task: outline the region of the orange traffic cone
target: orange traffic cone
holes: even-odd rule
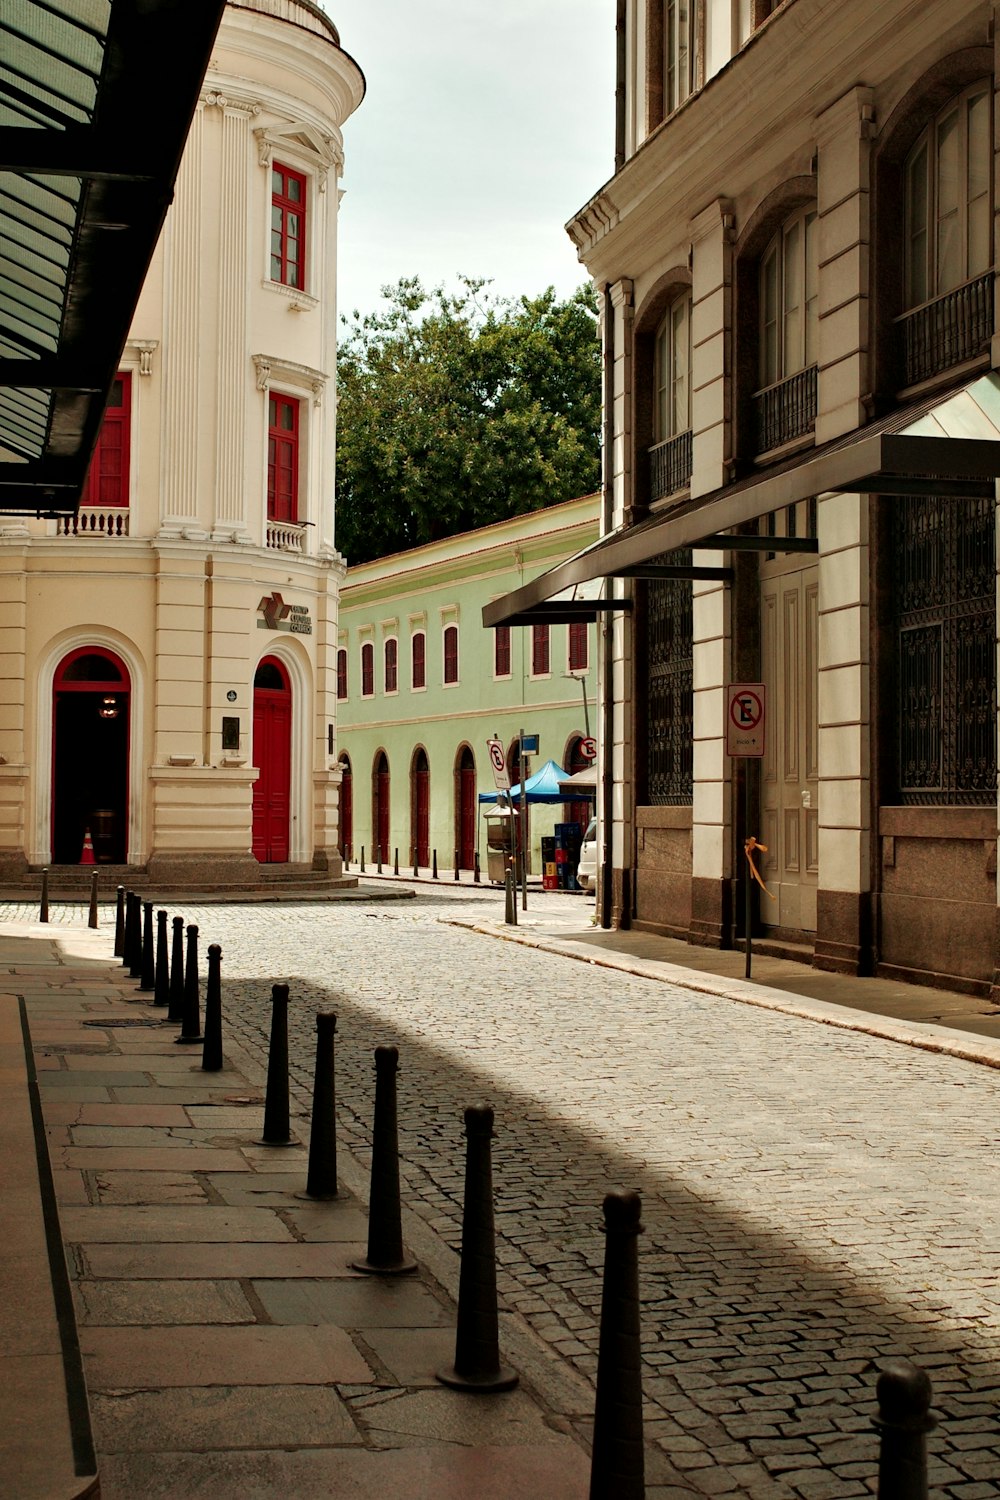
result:
[[[94,850],[89,827],[86,827],[81,857],[79,861],[81,865],[94,865],[96,862]]]

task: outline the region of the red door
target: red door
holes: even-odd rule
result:
[[[415,848],[415,860],[420,867],[430,866],[429,832],[429,766],[425,751],[419,750],[414,758],[413,779],[413,841]]]
[[[258,667],[254,683],[253,738],[253,763],[261,772],[253,790],[252,852],[260,863],[286,862],[289,856],[290,783],[291,745],[291,691],[285,668],[274,658],[265,658]]]
[[[373,833],[375,840],[374,858],[386,861],[390,858],[389,851],[390,776],[388,761],[383,751],[377,758],[373,773]]]
[[[462,753],[459,771],[459,860],[461,869],[473,869],[475,864],[477,795],[475,762],[471,750],[466,746]]]
[[[351,765],[348,757],[344,754],[340,759],[342,774],[339,809],[339,825],[341,854],[344,860],[353,860],[353,782]]]

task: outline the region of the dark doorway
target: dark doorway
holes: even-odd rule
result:
[[[51,859],[55,864],[78,864],[81,858],[85,836],[89,829],[97,863],[125,863],[127,854],[129,718],[130,684],[127,670],[119,659],[103,649],[90,647],[71,652],[58,667],[54,683]]]
[[[291,688],[285,668],[275,657],[266,657],[259,664],[254,681],[253,730],[253,763],[260,773],[253,789],[252,852],[260,863],[287,862],[289,855],[291,740]]]
[[[429,831],[429,764],[425,751],[419,748],[414,754],[411,773],[412,780],[411,795],[411,839],[415,864],[427,868],[430,864]]]
[[[353,860],[353,780],[351,764],[348,756],[344,754],[339,758],[342,775],[339,804],[339,838],[342,858],[346,861]]]
[[[390,778],[388,761],[384,752],[379,752],[374,762],[372,781],[372,825],[375,844],[374,856],[376,860],[385,860],[389,859],[390,791]]]
[[[458,834],[459,866],[463,869],[474,869],[475,860],[477,819],[477,787],[475,761],[472,751],[468,746],[464,746],[460,755],[458,770]]]

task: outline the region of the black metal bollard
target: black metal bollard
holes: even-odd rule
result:
[[[494,1112],[490,1106],[473,1106],[464,1111],[467,1142],[460,1278],[454,1364],[437,1372],[437,1379],[451,1387],[481,1394],[512,1389],[518,1382],[518,1374],[500,1364],[496,1280],[495,1243],[491,1154]]]
[[[153,902],[147,901],[142,903],[143,909],[143,931],[141,961],[140,991],[150,992],[155,990],[155,969],[153,927]]]
[[[326,1199],[336,1198],[338,1192],[337,1175],[335,1082],[335,1047],[336,1015],[330,1011],[316,1014],[317,1042],[307,1182],[304,1197]]]
[[[124,897],[123,931],[121,961],[124,969],[130,969],[131,959],[131,946],[133,939],[133,895],[132,891],[126,891]]]
[[[222,951],[219,944],[211,944],[208,949],[208,971],[205,1000],[204,1038],[202,1067],[203,1071],[220,1071],[223,1067],[221,982],[221,963]]]
[[[415,1271],[417,1262],[405,1255],[402,1241],[397,1122],[396,1079],[398,1068],[398,1047],[380,1046],[375,1048],[376,1088],[374,1114],[367,1256],[350,1263],[358,1271],[380,1275],[398,1275]]]
[[[413,879],[417,879],[419,874],[418,855],[417,847],[414,845],[412,848]]]
[[[383,873],[382,868],[382,847],[379,843],[377,851],[377,873],[381,875]]]
[[[456,848],[454,856],[454,881],[460,881],[459,850]]]
[[[197,945],[199,928],[195,925],[190,923],[187,927],[187,950],[185,972],[183,1009],[181,1034],[175,1039],[177,1043],[186,1044],[203,1043],[204,1039],[200,1027],[200,1005]]]
[[[399,876],[399,856],[398,845],[394,850],[394,868],[393,872],[395,876]]]
[[[481,880],[480,862],[480,858],[478,850],[474,854],[474,870],[473,879],[475,884],[479,884]]]
[[[263,1130],[259,1143],[270,1146],[289,1146],[295,1144],[290,1134],[289,1082],[287,1014],[289,986],[275,983],[272,987],[272,1008]]]
[[[925,1371],[906,1359],[892,1358],[884,1363],[876,1385],[879,1410],[873,1422],[881,1437],[877,1492],[878,1500],[928,1500],[926,1434],[937,1425],[929,1410],[932,1397],[931,1381]]]
[[[438,870],[437,851],[435,847],[432,856],[432,878],[436,880],[438,877]]]
[[[364,845],[362,845],[360,851],[360,862],[359,873],[363,875],[365,871]]]
[[[168,1007],[170,986],[169,977],[167,922],[168,914],[163,908],[156,913],[157,923],[156,956],[155,963],[154,1005],[158,1007]]]
[[[512,870],[508,869],[505,878],[505,925],[518,925],[516,894]]]
[[[99,925],[98,916],[98,871],[94,869],[91,876],[91,884],[88,919],[88,928],[97,929]]]
[[[172,943],[169,994],[168,1022],[179,1023],[183,1020],[184,998],[183,942],[183,917],[175,916],[172,920]]]
[[[125,890],[120,884],[117,888],[114,955],[119,958],[123,955],[125,930],[124,905]]]
[[[42,872],[39,914],[39,922],[45,924],[49,923],[48,869],[44,868]]]
[[[635,1191],[608,1193],[603,1203],[606,1239],[589,1500],[640,1500],[645,1495],[637,1238],[641,1230],[641,1198]]]
[[[128,968],[130,977],[137,979],[141,978],[142,960],[142,921],[141,898],[133,891],[127,898],[131,908],[131,922],[127,910],[126,919],[126,953],[125,962]]]

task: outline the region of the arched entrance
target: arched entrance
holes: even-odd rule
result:
[[[423,748],[418,748],[414,753],[411,765],[411,843],[415,864],[425,868],[430,865],[429,814],[429,765],[427,756]]]
[[[456,846],[459,852],[459,868],[473,870],[475,862],[477,819],[477,785],[475,759],[469,746],[465,744],[460,751],[457,768],[456,833]]]
[[[70,652],[58,666],[53,683],[53,750],[51,859],[56,864],[79,864],[86,830],[90,831],[97,860],[102,863],[125,863],[128,825],[128,784],[130,679],[121,659],[104,648],[85,646]]]
[[[260,773],[253,789],[252,850],[254,857],[261,863],[286,862],[289,856],[291,758],[291,687],[285,667],[276,657],[265,657],[258,666],[254,680],[253,717],[253,763]]]
[[[353,774],[349,756],[345,752],[338,758],[342,776],[339,803],[339,839],[342,858],[346,861],[353,860]]]
[[[374,845],[373,857],[376,861],[380,858],[385,862],[389,857],[390,787],[389,764],[384,751],[379,751],[375,758],[372,775],[372,825]]]
[[[564,806],[564,822],[579,825],[581,838],[594,812],[595,802],[591,799],[583,798],[567,802]],[[577,735],[570,743],[565,762],[567,772],[572,776],[592,769],[594,763],[582,754],[583,738]]]

